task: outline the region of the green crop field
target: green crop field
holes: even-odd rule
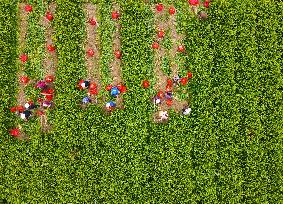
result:
[[[283,202],[283,158],[283,103],[283,2],[279,0],[211,0],[208,8],[200,7],[208,13],[207,20],[201,20],[194,16],[187,0],[24,0],[1,0],[0,5],[0,189],[0,203],[196,203],[262,203],[278,204]],[[153,122],[151,118],[156,109],[149,100],[156,92],[152,85],[147,89],[142,87],[142,80],[148,80],[153,84],[158,83],[158,78],[155,73],[156,52],[152,47],[156,33],[154,6],[160,2],[164,5],[167,13],[169,6],[175,6],[176,31],[184,36],[180,42],[187,48],[185,54],[179,53],[173,58],[168,54],[174,45],[167,32],[160,46],[165,48],[167,55],[162,61],[163,71],[169,75],[172,63],[178,63],[180,74],[185,75],[189,69],[193,74],[187,86],[181,86],[180,98],[189,98],[191,113],[185,116],[171,111],[169,122],[160,124]],[[85,61],[85,47],[87,19],[84,9],[87,2],[96,6],[97,32],[100,56],[98,61],[102,86],[112,83],[110,62],[114,59],[113,52],[114,46],[112,36],[117,30],[115,22],[122,26],[119,32],[122,55],[120,66],[122,79],[128,90],[123,95],[124,110],[116,110],[110,115],[105,114],[101,107],[93,105],[83,109],[79,104],[85,93],[77,88],[78,81],[87,77],[88,71]],[[17,106],[19,90],[23,89],[26,98],[35,101],[39,93],[31,83],[23,87],[19,81],[19,75],[26,74],[32,81],[44,78],[47,66],[44,61],[50,55],[46,50],[46,37],[56,45],[56,55],[52,55],[52,61],[56,61],[54,107],[44,113],[52,130],[42,131],[42,116],[33,118],[26,123],[10,111],[11,107]],[[52,2],[56,7],[54,18],[48,28],[53,29],[53,34],[49,37],[41,21]],[[28,136],[29,140],[21,140],[10,135],[9,131],[17,127]],[[114,5],[119,6],[121,16],[115,21],[111,17]],[[32,12],[21,11],[19,3],[32,6]],[[22,53],[28,53],[28,61],[22,65],[19,57]],[[22,25],[21,13],[26,16],[26,26]],[[26,29],[26,34],[21,42],[22,29]],[[101,90],[99,97],[107,94],[106,90]]]

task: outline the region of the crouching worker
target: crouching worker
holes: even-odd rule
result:
[[[32,102],[28,102],[24,105],[27,110],[32,110],[39,107],[37,106],[39,105],[36,105]]]
[[[80,80],[78,85],[80,90],[87,89],[90,87],[90,81],[88,80]]]
[[[91,103],[92,101],[90,97],[89,96],[85,96],[82,100],[81,105],[82,108],[86,108],[87,104]]]
[[[91,100],[89,96],[85,96],[82,101],[83,104],[87,104],[91,102]]]
[[[51,102],[46,100],[47,101],[43,101],[42,103],[42,107],[45,108],[51,108],[52,107],[52,103]]]
[[[106,110],[110,112],[114,110],[116,106],[116,103],[112,101],[108,102],[107,102],[105,106]]]
[[[169,115],[167,111],[163,111],[161,110],[157,112],[153,115],[154,122],[159,123],[164,123],[168,121],[168,119]]]
[[[185,115],[189,115],[191,111],[191,110],[192,109],[187,106],[185,106],[182,110],[182,114]]]
[[[21,120],[22,119],[26,121],[28,121],[28,119],[32,116],[32,112],[29,110],[24,110],[24,111],[20,113]]]

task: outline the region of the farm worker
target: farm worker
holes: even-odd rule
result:
[[[23,111],[21,114],[20,112],[20,117],[24,120],[28,120],[29,116],[30,117],[32,113],[30,110],[27,110]]]
[[[172,99],[173,97],[173,96],[172,92],[165,92],[165,98],[168,99]]]
[[[180,77],[177,75],[176,74],[173,78],[173,83],[175,86],[179,83]]]
[[[28,102],[24,105],[26,109],[31,110],[36,108],[36,105],[32,102]]]
[[[44,101],[42,104],[43,108],[44,107],[50,108],[52,105],[53,104],[49,101]]]
[[[157,96],[156,95],[153,99],[153,103],[156,105],[162,104],[161,103],[161,99]]]
[[[204,11],[200,11],[198,14],[199,19],[202,20],[206,20],[208,16],[206,12]]]
[[[182,110],[182,112],[185,116],[186,115],[190,114],[191,110],[192,109],[188,107],[184,107]]]
[[[78,85],[79,87],[79,89],[83,90],[81,89],[86,89],[90,87],[90,81],[88,80],[80,80]]]
[[[160,111],[159,110],[158,115],[161,121],[167,120],[168,118],[168,112],[166,111]]]
[[[118,96],[120,92],[118,88],[116,87],[112,87],[111,90],[111,96],[116,97]]]
[[[116,107],[116,103],[112,101],[108,102],[106,104],[106,109],[110,111],[114,109]]]
[[[47,84],[43,81],[41,80],[37,82],[36,87],[42,89],[46,88]]]
[[[91,102],[91,99],[87,96],[85,96],[82,101],[82,103],[86,104]]]

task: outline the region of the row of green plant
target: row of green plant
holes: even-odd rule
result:
[[[11,97],[15,95],[15,87],[6,85],[16,80],[18,54],[16,48],[17,38],[16,3],[0,4],[1,16],[5,31],[1,32],[2,45],[5,55],[0,55],[1,84],[3,96],[1,103],[5,105],[0,114],[2,147],[0,155],[1,163],[0,167],[1,173],[0,198],[13,203],[48,202],[68,203],[81,202],[97,203],[106,202],[137,202],[160,203],[169,202],[198,203],[278,203],[282,198],[280,191],[281,182],[280,177],[282,158],[282,51],[282,23],[281,19],[283,8],[282,3],[269,0],[251,1],[214,1],[209,10],[209,17],[207,21],[201,21],[191,16],[187,1],[161,1],[165,4],[172,4],[177,8],[178,31],[186,33],[185,44],[188,54],[184,57],[187,67],[194,73],[190,86],[192,114],[187,118],[173,113],[168,124],[153,124],[150,119],[153,109],[148,100],[155,90],[143,90],[140,83],[144,79],[153,79],[153,53],[151,46],[155,30],[152,23],[153,15],[149,4],[139,1],[117,1],[121,8],[121,17],[119,21],[122,25],[121,35],[123,56],[122,61],[123,78],[129,90],[124,96],[126,107],[125,111],[118,111],[107,117],[96,106],[90,106],[87,110],[82,110],[78,104],[84,94],[75,89],[77,82],[86,76],[84,57],[85,53],[81,46],[85,37],[85,18],[82,7],[83,1],[64,1],[58,0],[56,17],[54,21],[56,32],[56,43],[59,60],[58,70],[56,74],[56,108],[51,118],[54,123],[54,133],[40,135],[39,124],[35,122],[29,131],[34,134],[30,143],[19,143],[7,135],[7,130],[14,125],[14,119],[7,107],[14,102]],[[112,57],[111,34],[112,30],[111,15],[112,10],[108,0],[97,1],[100,12],[100,29],[102,56],[101,62],[104,81],[108,75],[108,64]],[[33,27],[30,35],[41,31]],[[35,51],[36,39],[30,50]],[[33,1],[41,8],[41,2]],[[38,70],[31,66],[30,71]],[[43,56],[38,55],[37,62]]]

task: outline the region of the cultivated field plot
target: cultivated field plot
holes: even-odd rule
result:
[[[283,199],[282,193],[283,79],[282,71],[283,33],[283,2],[271,0],[233,0],[160,0],[37,0],[13,1],[3,0],[0,4],[0,108],[0,140],[1,144],[0,159],[0,203],[280,203]]]

